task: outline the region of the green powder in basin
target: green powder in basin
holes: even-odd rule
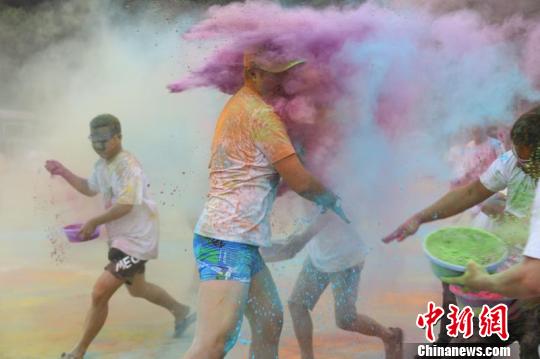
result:
[[[500,260],[505,253],[505,247],[502,241],[495,236],[485,231],[475,228],[452,227],[439,230],[429,235],[426,241],[426,250],[433,256],[445,262],[457,265],[464,266],[472,260],[481,265],[486,265]]]

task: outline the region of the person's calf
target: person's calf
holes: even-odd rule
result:
[[[389,329],[383,326],[370,317],[356,313],[353,306],[348,310],[336,310],[335,314],[336,316],[336,326],[343,330],[356,332],[365,335],[378,337],[383,340],[390,340],[393,334]]]
[[[173,298],[162,288],[152,283],[147,282],[143,279],[139,279],[131,285],[126,285],[126,288],[132,297],[144,299],[150,302],[164,307],[170,311],[175,318],[175,322],[181,322],[188,314],[190,310],[189,307],[178,302]]]
[[[220,359],[224,358],[227,353],[227,343],[228,341],[224,338],[217,338],[211,339],[207,338],[202,342],[195,340],[190,348],[183,358],[184,359],[197,359],[201,358],[214,359]]]
[[[261,313],[261,317],[256,320],[250,320],[250,323],[252,335],[252,349],[259,355],[264,355],[264,353],[269,351],[277,353],[280,337],[283,326],[283,312],[278,310],[267,313]]]

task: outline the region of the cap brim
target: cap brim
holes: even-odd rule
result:
[[[262,66],[258,64],[257,65],[260,69],[266,72],[273,73],[281,73],[287,71],[296,66],[305,63],[305,60],[294,60],[281,64],[277,64],[273,66]]]

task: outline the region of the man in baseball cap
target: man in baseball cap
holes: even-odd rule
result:
[[[337,209],[338,197],[326,188],[303,167],[288,136],[284,123],[268,103],[267,99],[280,94],[284,74],[304,61],[286,59],[266,51],[247,51],[244,56],[244,85],[227,103],[217,122],[211,147],[210,174],[210,188],[205,205],[194,231],[194,253],[201,281],[199,293],[199,316],[194,341],[183,359],[222,358],[235,345],[244,314],[248,318],[252,332],[250,358],[277,358],[279,339],[283,322],[283,310],[275,283],[259,252],[259,247],[271,246],[270,215],[281,176],[290,188],[305,198],[326,208]]]

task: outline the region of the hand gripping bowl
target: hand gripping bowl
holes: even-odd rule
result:
[[[488,232],[481,229],[469,227],[448,227],[433,232],[427,236],[423,244],[423,249],[430,261],[433,273],[439,278],[444,277],[453,277],[462,275],[465,271],[467,263],[472,260],[485,268],[488,272],[493,273],[506,259],[508,254],[505,243],[498,237]]]
[[[76,243],[80,242],[84,242],[90,240],[92,240],[99,237],[100,231],[98,226],[88,240],[81,238],[78,234],[83,226],[83,224],[79,223],[76,224],[73,224],[63,227],[64,232],[70,242]]]

